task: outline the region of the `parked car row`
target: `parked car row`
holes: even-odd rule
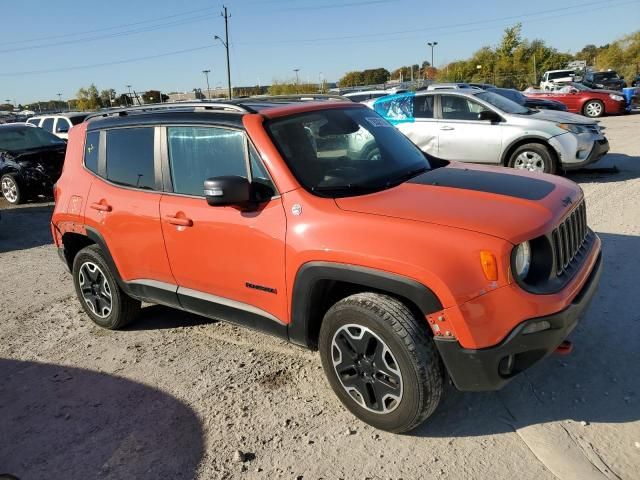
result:
[[[624,114],[627,109],[627,101],[620,91],[592,89],[580,83],[570,82],[560,89],[553,91],[538,91],[526,90],[524,93],[527,97],[557,101],[563,103],[567,108],[569,112],[577,113],[592,118],[597,118],[607,114]]]

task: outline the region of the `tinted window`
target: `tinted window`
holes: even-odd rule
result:
[[[154,162],[154,128],[124,128],[109,130],[106,134],[106,169],[107,179],[112,182],[121,185],[144,189],[155,189]]]
[[[44,119],[40,127],[49,132],[53,132],[53,130],[54,118],[49,117]]]
[[[0,150],[15,151],[20,151],[55,146],[60,146],[65,145],[64,141],[56,136],[43,130],[29,126],[13,126],[9,127],[0,128]]]
[[[69,121],[65,118],[59,118],[57,119],[56,128],[56,133],[65,133],[69,131],[71,127],[71,125]]]
[[[37,126],[39,125],[40,119],[31,119],[27,120],[27,123]]]
[[[168,127],[168,146],[174,192],[182,194],[203,196],[204,182],[207,178],[231,175],[247,177],[245,154],[246,137],[242,132],[220,128],[196,127]]]
[[[548,75],[549,80],[551,80],[561,78],[565,78],[574,76],[574,72],[572,71],[558,71],[560,72],[549,73],[549,77]]]
[[[414,118],[433,118],[434,116],[433,108],[434,100],[435,96],[429,95],[421,95],[414,97]]]
[[[478,113],[487,109],[483,107],[483,106],[464,97],[448,95],[441,95],[442,115],[443,119],[458,120],[478,120]]]
[[[86,168],[97,174],[98,170],[99,141],[99,131],[93,131],[87,133],[85,145],[84,158]]]

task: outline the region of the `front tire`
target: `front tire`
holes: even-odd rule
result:
[[[405,304],[390,296],[374,293],[359,293],[348,297],[338,302],[329,309],[325,316],[320,330],[319,347],[323,368],[333,390],[343,404],[358,418],[376,428],[396,433],[402,433],[414,429],[434,412],[443,395],[444,368],[425,320],[416,316]]]
[[[601,101],[597,100],[588,100],[583,107],[583,115],[584,115],[590,118],[596,118],[600,117],[605,114],[605,109],[604,105]]]
[[[112,330],[120,329],[134,320],[140,311],[141,302],[129,296],[120,288],[99,247],[92,245],[81,250],[74,259],[72,272],[75,289],[80,303],[93,322],[101,327]]]
[[[13,205],[17,205],[23,202],[24,198],[22,190],[14,175],[10,174],[4,174],[0,179],[0,188],[4,197],[6,201]]]
[[[508,164],[510,168],[525,170],[537,173],[547,173],[552,174],[556,172],[557,167],[555,159],[549,150],[545,145],[534,143],[520,145],[511,155]]]

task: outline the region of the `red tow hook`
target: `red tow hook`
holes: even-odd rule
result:
[[[565,340],[556,348],[555,353],[561,355],[568,355],[572,353],[573,348],[573,344],[571,341]]]

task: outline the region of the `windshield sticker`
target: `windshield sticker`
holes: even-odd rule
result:
[[[376,117],[365,117],[368,123],[375,127],[392,127],[392,125],[382,118]]]

